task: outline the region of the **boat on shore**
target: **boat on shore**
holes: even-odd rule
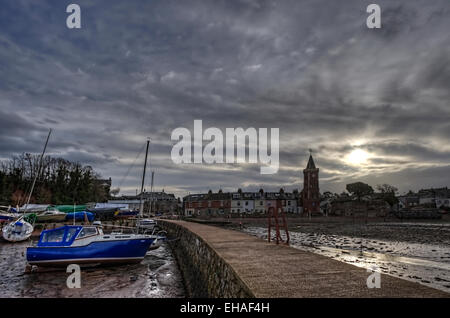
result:
[[[81,212],[77,212],[65,213],[65,220],[74,220],[74,217],[76,221],[86,221],[93,222],[95,218],[95,216],[94,214],[90,212],[83,211]]]
[[[101,221],[109,220],[113,220],[116,212],[120,210],[117,208],[93,208],[91,209],[86,209],[86,211],[91,213],[94,215],[96,220],[103,220]]]
[[[144,219],[139,219],[136,223],[137,226],[139,230],[143,230],[146,232],[151,232],[153,231],[157,224],[155,220],[146,218]]]
[[[139,263],[145,256],[147,251],[157,237],[156,236],[140,234],[128,234],[118,233],[104,234],[101,226],[66,226],[50,230],[46,230],[41,233],[40,238],[36,246],[28,247],[26,253],[26,258],[29,265],[57,267],[69,264],[84,264],[133,263]]]
[[[33,225],[27,222],[22,217],[18,219],[18,220],[10,222],[10,223],[3,227],[2,231],[3,237],[6,240],[10,242],[20,242],[25,240],[29,238],[34,230]]]
[[[40,223],[47,222],[63,222],[66,218],[66,213],[60,211],[56,209],[50,209],[46,211],[37,215],[36,220],[36,221]]]
[[[16,214],[7,212],[0,211],[0,223],[7,222],[9,222],[15,219],[17,216]]]
[[[140,211],[137,210],[121,209],[117,211],[116,211],[114,215],[114,217],[119,219],[121,218],[125,218],[136,217]]]
[[[81,212],[86,211],[86,205],[54,205],[56,206],[52,206],[52,208],[57,210],[61,212],[67,213],[72,212]]]
[[[20,216],[17,212],[18,211],[14,208],[10,206],[0,206],[0,223],[7,223],[12,221]]]
[[[24,205],[18,209],[18,212],[23,213],[41,213],[46,211],[50,206],[49,204],[29,204],[29,203]]]
[[[154,250],[160,248],[163,243],[167,241],[167,232],[165,231],[161,231],[156,234],[156,237],[154,241],[150,247],[149,246],[149,250]]]
[[[30,214],[26,215],[24,214],[16,220],[12,221],[4,227],[2,229],[3,238],[8,241],[13,242],[18,242],[23,241],[29,238],[33,232],[34,228],[33,225],[36,218],[35,212],[29,213],[30,202],[36,182],[38,176],[39,176],[42,164],[42,160],[46,150],[47,146],[52,130],[50,129],[46,140],[44,148],[39,160],[39,168],[33,180],[29,194],[25,205],[24,212]]]

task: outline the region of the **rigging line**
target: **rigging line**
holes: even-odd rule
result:
[[[128,176],[132,168],[134,167],[137,160],[140,156],[145,148],[145,143],[140,150],[138,154],[131,165],[128,169],[125,175],[121,180],[119,183],[118,188],[120,189],[124,181]]]
[[[45,168],[47,167],[44,167],[45,163],[45,159],[50,157],[48,155],[44,155],[41,159],[41,162],[38,167],[37,175],[37,179],[36,181],[38,185],[42,185],[45,181]],[[20,207],[26,202],[22,202],[22,199],[26,199],[26,194],[29,192],[30,188],[33,185],[30,183],[27,184],[26,190],[24,194],[19,200],[19,207]],[[42,179],[40,179],[41,174],[42,172]],[[31,171],[33,170],[32,168]]]
[[[38,172],[39,174],[40,170],[42,162],[48,143],[52,130],[53,129],[50,129],[48,134],[44,148],[39,160],[39,165]],[[38,175],[36,175],[33,181],[29,195],[27,201],[25,208],[25,212],[26,211],[30,201],[34,188]]]
[[[149,148],[148,157],[148,161],[147,165],[150,172],[152,173],[155,170],[152,170],[151,152],[150,150],[151,144],[151,143],[150,141]],[[148,183],[148,180],[147,181]]]

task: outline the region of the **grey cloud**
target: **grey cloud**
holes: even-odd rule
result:
[[[442,181],[436,173],[448,160],[450,63],[449,16],[448,1],[381,1],[383,28],[377,31],[364,28],[368,1],[213,1],[78,1],[82,8],[83,28],[76,31],[65,29],[65,2],[40,1],[39,6],[25,0],[5,4],[0,15],[0,103],[1,157],[26,151],[38,152],[49,126],[55,129],[48,150],[53,154],[90,163],[105,176],[111,176],[115,185],[121,180],[148,136],[152,137],[151,166],[157,172],[157,184],[181,193],[211,188],[256,188],[263,184],[275,190],[281,186],[301,188],[302,170],[306,162],[309,148],[313,148],[316,162],[321,169],[322,189],[344,189],[346,181],[358,178],[380,181],[384,178],[395,183],[394,175],[399,177],[399,186],[421,187],[420,174],[404,163],[411,164]],[[280,172],[273,176],[260,176],[256,166],[243,166],[236,170],[174,165],[170,160],[171,132],[176,127],[192,127],[194,119],[202,119],[205,127],[280,127]],[[375,153],[365,170],[345,163],[344,157],[355,148],[354,140],[362,139],[360,147]],[[140,175],[140,168],[143,158],[139,159],[122,187],[133,193]],[[411,174],[411,185],[407,185],[407,173]],[[432,140],[437,149],[428,146]]]

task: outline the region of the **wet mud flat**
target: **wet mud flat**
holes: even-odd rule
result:
[[[369,221],[364,218],[340,217],[316,217],[311,219],[296,217],[287,217],[287,222],[289,227],[289,231],[294,232],[313,233],[327,235],[335,235],[395,241],[442,245],[450,246],[450,214],[441,220],[415,220],[401,221],[398,219],[369,218]],[[231,223],[226,227],[238,229],[241,222],[244,227],[258,227],[267,228],[267,217],[261,217],[259,218],[241,218],[224,219]]]
[[[418,243],[405,240],[394,240],[390,235],[390,240],[384,239],[379,239],[357,236],[358,232],[349,233],[353,235],[325,234],[320,231],[315,232],[317,225],[315,225],[311,232],[290,231],[290,245],[295,248],[319,254],[360,267],[371,269],[389,275],[412,281],[450,293],[450,246],[439,240],[429,243],[422,243],[417,237],[412,239]],[[267,228],[258,226],[244,226],[241,231],[258,237],[267,240]],[[384,237],[390,233],[396,231],[396,225],[385,225]],[[434,226],[424,225],[429,227],[428,231],[433,232]],[[403,234],[395,238],[401,238]],[[274,236],[274,230],[271,235]]]
[[[312,223],[296,224],[290,227],[290,231],[306,232],[327,235],[337,235],[366,238],[378,239],[396,242],[398,241],[422,244],[430,244],[450,247],[450,222],[441,223],[411,222],[392,222],[354,223],[349,222],[347,223]]]
[[[30,243],[10,243],[2,241],[0,245],[0,270],[2,274],[0,278],[0,297],[55,297],[59,298],[76,297],[102,298],[106,297],[119,298],[180,298],[186,296],[183,281],[176,262],[168,245],[163,243],[160,248],[148,252],[143,261],[138,264],[92,267],[81,267],[81,288],[67,288],[66,281],[71,273],[66,273],[66,269],[45,269],[25,274],[24,270],[26,265],[25,252]]]

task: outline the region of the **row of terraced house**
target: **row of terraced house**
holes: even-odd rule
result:
[[[262,189],[258,192],[244,192],[240,191],[231,193],[224,193],[220,190],[216,194],[211,191],[205,194],[193,194],[186,196],[183,200],[185,216],[201,215],[204,216],[212,216],[234,214],[263,214],[267,213],[270,207],[281,209],[286,213],[301,213],[302,211],[299,203],[300,197],[299,192],[285,193],[284,191],[276,192],[264,192]]]
[[[251,214],[264,214],[268,212],[270,208],[274,208],[285,213],[308,214],[312,215],[320,213],[319,170],[315,165],[311,154],[306,167],[303,171],[303,180],[304,182],[302,191],[295,190],[289,193],[282,189],[278,192],[264,192],[263,188],[256,192],[244,192],[239,189],[237,192],[231,192],[225,193],[220,190],[215,194],[211,190],[207,193],[201,194],[191,194],[183,198],[183,209],[185,216],[203,215],[205,216]]]

